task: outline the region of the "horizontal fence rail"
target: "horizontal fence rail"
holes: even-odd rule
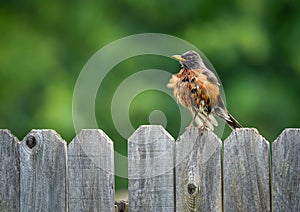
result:
[[[285,129],[274,142],[270,143],[260,135],[256,129],[244,128],[234,130],[231,134],[223,143],[212,131],[195,128],[187,129],[176,141],[162,126],[148,125],[150,126],[140,126],[128,140],[128,200],[115,203],[114,198],[114,153],[113,142],[102,130],[96,129],[82,130],[68,145],[54,130],[32,130],[21,142],[8,130],[0,130],[0,211],[6,211],[182,211],[300,211],[300,129]]]

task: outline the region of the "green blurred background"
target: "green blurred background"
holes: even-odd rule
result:
[[[112,1],[37,1],[0,1],[0,128],[10,129],[20,140],[33,128],[53,128],[69,143],[75,135],[72,119],[72,98],[74,86],[82,67],[95,52],[105,45],[117,39],[137,33],[165,33],[184,39],[198,47],[209,59],[214,66],[223,84],[229,110],[244,126],[257,128],[269,141],[273,141],[285,127],[300,127],[299,99],[300,83],[300,1],[284,0],[274,1],[266,0],[222,1],[180,1],[160,0],[142,1],[134,0]],[[105,79],[98,93],[96,103],[96,113],[100,126],[115,142],[116,151],[126,155],[127,145],[114,127],[110,112],[110,106],[113,94],[118,85],[127,77],[140,70],[154,68],[176,73],[180,64],[168,58],[148,55],[129,59],[119,64]],[[178,133],[178,108],[175,102],[158,91],[148,91],[140,94],[132,102],[129,114],[133,125],[148,124],[149,113],[156,109],[162,110],[168,118],[167,130],[176,138]],[[126,187],[126,179],[116,178],[117,188]],[[226,128],[223,140],[231,131]]]

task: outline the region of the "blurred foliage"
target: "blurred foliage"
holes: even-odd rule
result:
[[[300,127],[299,97],[300,83],[300,2],[295,0],[281,0],[277,1],[265,0],[223,1],[217,0],[209,1],[199,0],[180,2],[165,0],[142,1],[134,0],[112,1],[57,1],[24,1],[0,1],[0,127],[9,129],[21,139],[33,128],[53,128],[69,143],[75,135],[72,120],[72,96],[74,86],[81,69],[90,57],[99,49],[110,42],[128,35],[147,32],[164,33],[180,37],[197,46],[210,60],[222,80],[229,110],[244,126],[257,128],[271,142],[287,127]],[[140,56],[121,63],[106,77],[98,92],[96,103],[96,113],[100,126],[115,142],[116,151],[126,155],[127,145],[114,127],[111,116],[110,106],[114,92],[122,81],[133,73],[144,69],[155,68],[175,73],[179,68],[178,62],[158,56]],[[128,115],[134,127],[149,123],[149,115],[154,109],[163,111],[168,121],[167,130],[177,138],[179,117],[178,105],[167,96],[156,91],[144,91],[132,101]],[[124,187],[125,180],[117,179],[117,187]],[[231,132],[227,129],[223,138]]]

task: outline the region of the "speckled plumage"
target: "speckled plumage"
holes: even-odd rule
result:
[[[193,126],[193,122],[195,121],[199,127],[208,127],[212,130],[214,130],[214,126],[218,126],[218,123],[213,115],[214,114],[226,121],[232,129],[242,127],[230,114],[227,110],[220,95],[219,88],[220,84],[213,72],[206,67],[198,53],[194,51],[189,51],[181,55],[174,55],[173,58],[177,59],[181,63],[182,67],[179,73],[173,75],[167,86],[174,89],[174,95],[179,103],[181,104],[189,110],[193,118],[192,122],[190,126]]]

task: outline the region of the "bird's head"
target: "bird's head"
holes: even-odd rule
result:
[[[191,50],[179,55],[174,55],[171,57],[179,61],[182,66],[186,68],[193,69],[198,69],[203,68],[204,65],[202,59],[198,53],[192,50]]]

